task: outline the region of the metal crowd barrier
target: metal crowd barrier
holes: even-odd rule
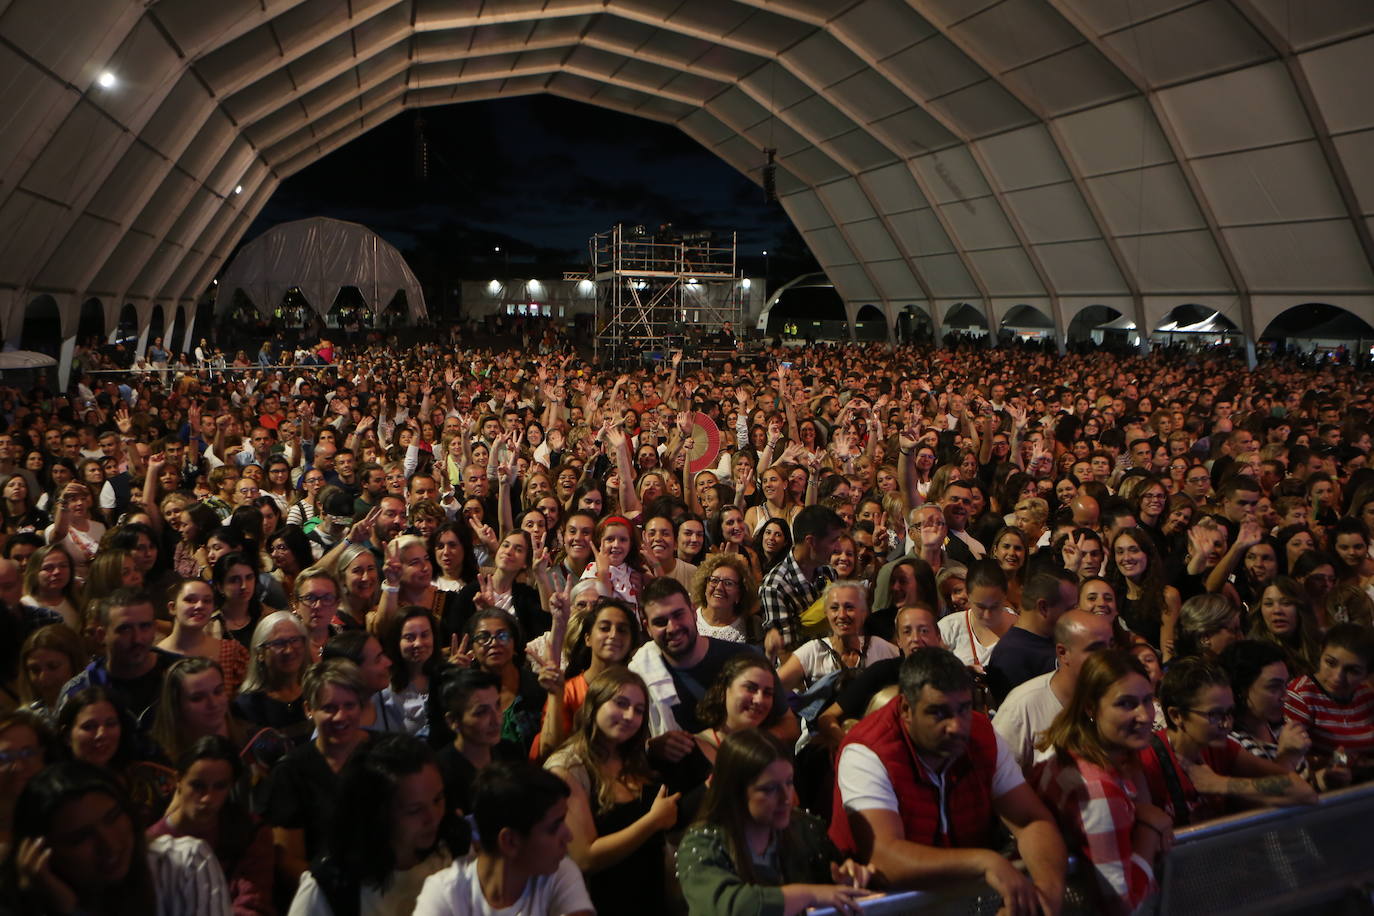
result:
[[[1374,782],[1322,794],[1317,805],[1261,809],[1222,818],[1177,831],[1174,846],[1159,871],[1160,892],[1136,910],[1136,916],[1255,916],[1302,913],[1325,914],[1374,913]],[[958,883],[928,890],[892,893],[862,902],[863,916],[994,916],[1001,904],[1000,897],[983,883]],[[1093,897],[1092,877],[1071,858],[1063,916],[1100,913]],[[834,916],[834,909],[812,910],[813,916]]]

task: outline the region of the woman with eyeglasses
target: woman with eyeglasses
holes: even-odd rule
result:
[[[468,620],[464,638],[451,661],[461,666],[472,665],[495,676],[500,680],[499,709],[501,720],[501,739],[514,745],[522,755],[527,755],[542,721],[546,694],[562,690],[561,675],[557,683],[541,684],[539,678],[524,661],[524,648],[518,624],[512,616],[499,608],[487,608],[476,613]]]
[[[757,616],[757,590],[749,564],[737,553],[715,553],[709,555],[698,569],[690,587],[690,596],[696,609],[698,632],[702,635],[731,642],[761,645],[763,636],[761,622]]]
[[[334,577],[322,568],[312,566],[302,571],[296,578],[292,611],[300,620],[307,631],[308,663],[318,662],[324,645],[334,633],[333,620],[340,602],[340,588]]]
[[[74,562],[73,576],[80,581],[85,579],[90,562],[94,559],[106,530],[105,524],[95,519],[94,500],[91,489],[84,483],[73,481],[64,487],[58,500],[53,524],[44,530],[43,534],[48,544],[61,546]]]
[[[299,743],[309,738],[310,730],[302,699],[302,677],[308,661],[307,632],[300,619],[290,612],[281,611],[265,616],[254,629],[247,674],[233,702],[234,713],[256,729],[271,729],[281,732],[291,743]]]
[[[274,455],[266,461],[265,478],[260,488],[262,495],[270,498],[274,501],[282,515],[287,514],[297,496],[297,491],[292,487],[290,476],[291,464],[284,456]]]
[[[183,656],[215,660],[220,667],[228,699],[232,699],[246,675],[249,659],[249,651],[237,640],[213,636],[208,630],[215,612],[214,595],[209,585],[199,580],[189,579],[182,582],[174,592],[168,606],[174,624],[171,634],[158,643],[158,648]]]
[[[11,844],[15,805],[28,782],[49,764],[49,758],[56,748],[55,739],[47,724],[37,714],[27,710],[17,710],[0,715],[0,861],[4,860]]]
[[[1169,666],[1161,685],[1159,700],[1164,710],[1167,728],[1155,733],[1148,746],[1140,751],[1140,759],[1153,803],[1168,812],[1176,828],[1213,818],[1227,811],[1227,803],[1244,805],[1281,805],[1314,803],[1315,791],[1299,776],[1276,762],[1256,757],[1230,737],[1236,706],[1229,677],[1220,667],[1199,657],[1179,658]]]
[[[326,479],[322,470],[310,469],[301,478],[302,495],[288,508],[286,516],[286,524],[296,526],[308,533],[317,524],[323,513],[319,497],[326,484]]]

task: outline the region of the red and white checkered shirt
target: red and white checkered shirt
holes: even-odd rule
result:
[[[1033,781],[1039,794],[1056,817],[1069,847],[1079,852],[1092,864],[1108,911],[1115,914],[1129,914],[1157,888],[1152,865],[1134,851],[1132,836],[1135,823],[1136,791],[1132,781],[1077,756],[1064,763],[1057,754],[1036,766]]]

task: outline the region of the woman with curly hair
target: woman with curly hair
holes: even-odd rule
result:
[[[702,635],[727,641],[762,645],[762,626],[756,615],[758,607],[757,584],[750,565],[739,553],[715,553],[709,555],[696,572],[690,588],[690,597],[696,609],[698,631]]]

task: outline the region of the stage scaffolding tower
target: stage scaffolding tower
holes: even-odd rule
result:
[[[664,358],[669,350],[684,348],[718,333],[727,321],[739,332],[745,312],[743,281],[737,260],[736,233],[676,232],[668,225],[651,234],[642,227],[620,225],[592,237],[589,244],[597,298],[594,352],[602,363],[625,364],[643,359]]]

